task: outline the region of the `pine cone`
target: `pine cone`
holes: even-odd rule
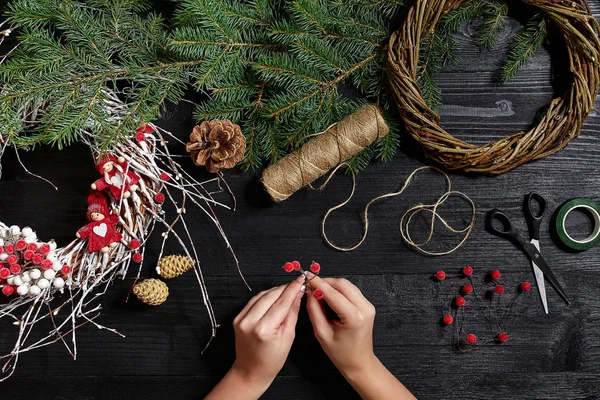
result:
[[[169,256],[163,257],[158,261],[156,269],[157,273],[162,277],[166,279],[171,279],[175,278],[179,276],[190,269],[194,265],[194,261],[187,256],[179,255],[171,255]]]
[[[246,146],[246,141],[239,126],[228,120],[212,120],[203,122],[199,125],[194,127],[190,140],[186,145],[186,151],[191,154],[194,164],[200,166],[205,166],[209,172],[213,173],[223,169],[231,168],[243,159],[244,153]]]
[[[166,301],[169,294],[168,288],[166,284],[162,281],[157,279],[146,279],[136,284],[133,288],[133,292],[139,300],[146,304],[154,306],[158,306]]]

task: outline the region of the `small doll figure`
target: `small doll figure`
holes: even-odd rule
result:
[[[88,239],[88,252],[95,252],[100,251],[104,253],[108,252],[110,248],[116,246],[123,236],[116,230],[115,225],[118,220],[118,215],[110,215],[106,196],[102,192],[96,191],[91,191],[88,197],[88,203],[87,218],[90,222],[79,230],[76,234],[77,238]]]
[[[90,186],[94,190],[101,190],[109,189],[112,195],[118,200],[122,197],[129,198],[132,192],[135,192],[138,188],[137,184],[141,178],[132,171],[125,172],[127,165],[123,157],[116,158],[113,154],[100,158],[97,162],[96,167],[98,171],[104,177],[99,179]]]

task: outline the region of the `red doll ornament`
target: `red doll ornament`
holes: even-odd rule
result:
[[[88,239],[88,252],[95,252],[99,251],[106,253],[112,247],[116,246],[123,236],[116,230],[115,225],[118,220],[118,216],[114,215],[110,215],[107,199],[105,195],[98,191],[91,191],[88,197],[88,205],[87,218],[90,222],[79,230],[76,234],[77,238]]]
[[[94,182],[90,187],[94,190],[103,190],[108,189],[114,197],[118,200],[122,197],[129,198],[132,192],[135,192],[138,188],[137,184],[141,178],[132,171],[127,171],[127,164],[122,156],[118,158],[112,155],[104,156],[97,160],[96,168],[103,177]]]

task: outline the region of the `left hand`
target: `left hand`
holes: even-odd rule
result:
[[[279,286],[257,294],[249,302],[234,320],[234,325],[236,341],[236,360],[232,369],[250,382],[266,390],[285,363],[295,336],[295,331],[301,299],[305,292],[304,276],[300,276],[288,285]]]

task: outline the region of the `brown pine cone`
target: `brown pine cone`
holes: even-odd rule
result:
[[[136,297],[141,301],[146,304],[150,305],[155,306],[159,305],[165,302],[169,294],[168,287],[163,281],[156,279],[146,279],[136,284],[133,288],[133,292]]]
[[[213,173],[223,169],[232,168],[243,159],[244,153],[246,146],[246,141],[239,126],[228,120],[212,120],[203,122],[199,125],[194,127],[190,140],[186,145],[186,151],[191,154],[194,164],[200,166],[205,166],[209,172]]]
[[[172,279],[179,276],[188,270],[194,265],[194,261],[189,258],[189,257],[181,255],[170,255],[161,258],[157,264],[156,270],[158,274],[162,277],[166,279]]]

